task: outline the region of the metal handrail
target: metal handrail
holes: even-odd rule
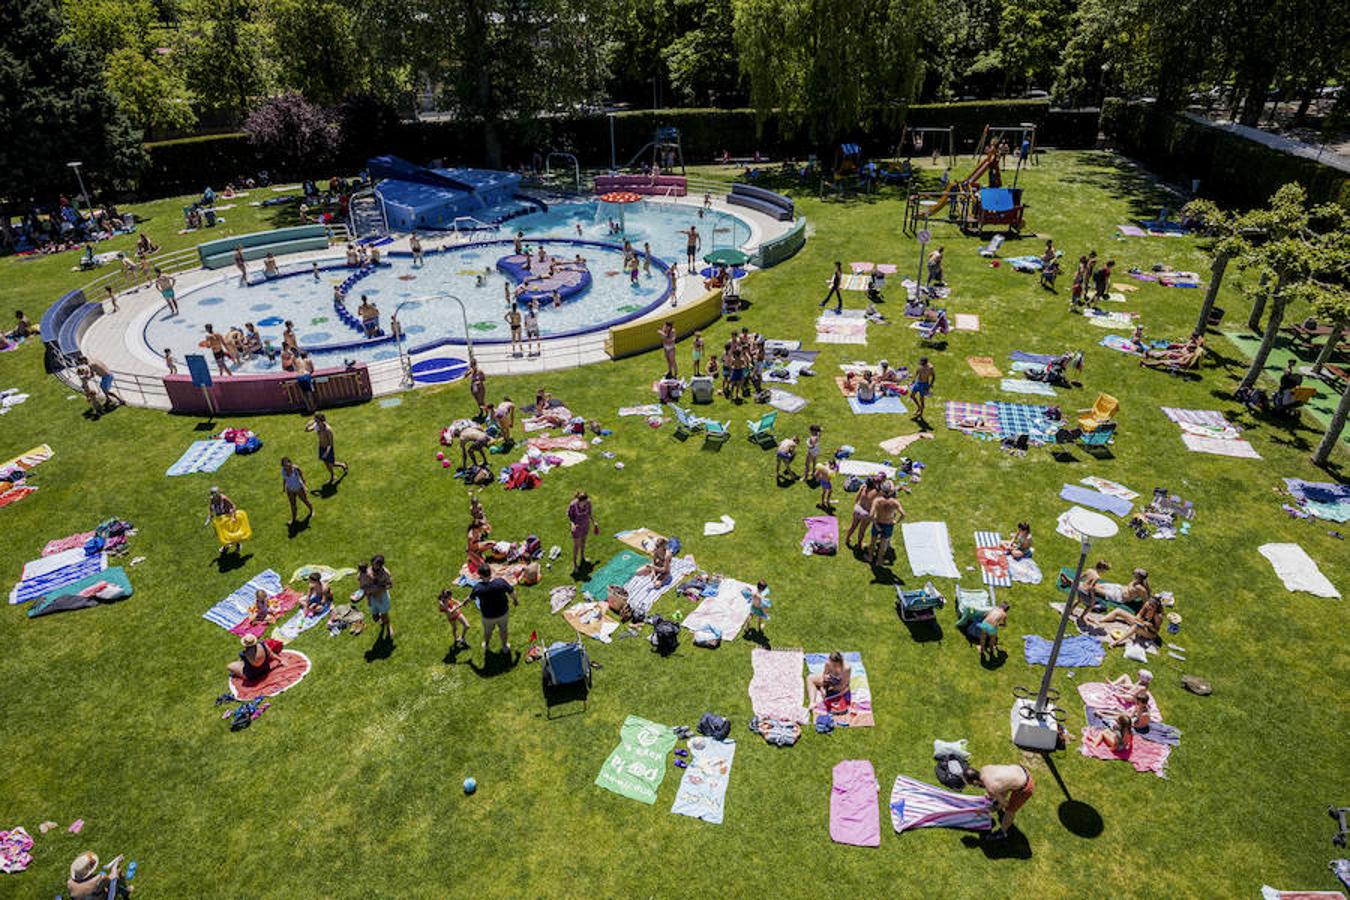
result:
[[[545,158],[545,175],[551,175],[550,161],[552,157],[556,156],[571,160],[574,168],[575,184],[577,190],[580,191],[581,177],[578,158],[573,154],[561,151],[550,151]]]
[[[474,227],[466,230],[481,230],[500,231],[501,225],[488,223],[470,216],[457,216],[452,222],[453,229],[458,234],[460,230],[460,222],[466,222],[473,223]]]

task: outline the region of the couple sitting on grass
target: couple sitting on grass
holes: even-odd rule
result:
[[[1111,642],[1111,646],[1119,647],[1133,640],[1149,643],[1158,641],[1162,630],[1163,616],[1161,600],[1152,593],[1147,570],[1135,568],[1130,585],[1122,585],[1102,582],[1102,574],[1110,570],[1110,563],[1100,559],[1094,566],[1084,571],[1079,584],[1079,597],[1069,599],[1072,605],[1083,604],[1080,622],[1089,611],[1106,610],[1093,618],[1093,624],[1102,625],[1114,622],[1122,622],[1130,626],[1124,634]],[[1069,585],[1066,574],[1060,573],[1061,586]]]

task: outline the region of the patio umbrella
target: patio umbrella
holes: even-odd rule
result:
[[[626,231],[624,207],[630,204],[640,202],[643,198],[636,193],[623,191],[615,191],[600,195],[599,199],[602,203],[618,205],[619,210],[621,231]]]
[[[703,256],[704,261],[714,265],[725,265],[731,267],[745,265],[750,259],[749,255],[739,249],[731,248],[722,248],[711,251]]]

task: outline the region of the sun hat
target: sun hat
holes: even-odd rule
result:
[[[91,851],[85,851],[76,857],[70,867],[70,877],[72,881],[80,882],[88,880],[99,870],[99,857]]]
[[[210,493],[214,495],[221,493],[219,486],[212,486],[210,489]]]
[[[1149,670],[1145,669],[1140,669],[1138,672],[1138,680],[1139,684],[1144,685],[1151,683],[1153,676]]]
[[[246,647],[251,647],[257,645],[257,636],[251,633],[248,633],[242,636],[241,641],[242,645]]]

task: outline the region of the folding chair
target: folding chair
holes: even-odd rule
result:
[[[1079,410],[1079,426],[1085,431],[1092,431],[1112,420],[1119,407],[1118,399],[1100,392],[1092,408]]]
[[[590,658],[578,639],[570,642],[554,642],[544,652],[541,659],[542,688],[546,705],[546,717],[551,719],[550,695],[565,687],[580,686],[584,712],[588,707],[588,696],[592,683]]]
[[[1112,444],[1117,427],[1117,422],[1109,421],[1102,424],[1092,431],[1084,431],[1078,438],[1078,444],[1090,452],[1107,452],[1108,445]]]
[[[704,420],[705,444],[721,444],[730,439],[730,433],[729,431],[730,421],[724,422],[720,422],[710,419]]]
[[[764,414],[758,421],[747,421],[749,432],[749,440],[753,443],[764,446],[768,443],[777,442],[773,431],[777,416],[777,410]]]
[[[994,608],[993,588],[985,587],[973,589],[962,588],[958,582],[956,589],[955,607],[957,614],[956,627],[964,633],[964,627],[976,618],[977,614],[981,616]]]
[[[678,439],[684,440],[703,429],[705,422],[702,418],[697,416],[690,411],[682,409],[674,404],[668,404],[669,408],[676,419],[677,424],[673,436]]]
[[[903,591],[899,585],[896,586],[897,604],[901,621],[908,623],[925,621],[936,622],[936,611],[945,605],[945,599],[929,580],[922,589],[911,591]]]

